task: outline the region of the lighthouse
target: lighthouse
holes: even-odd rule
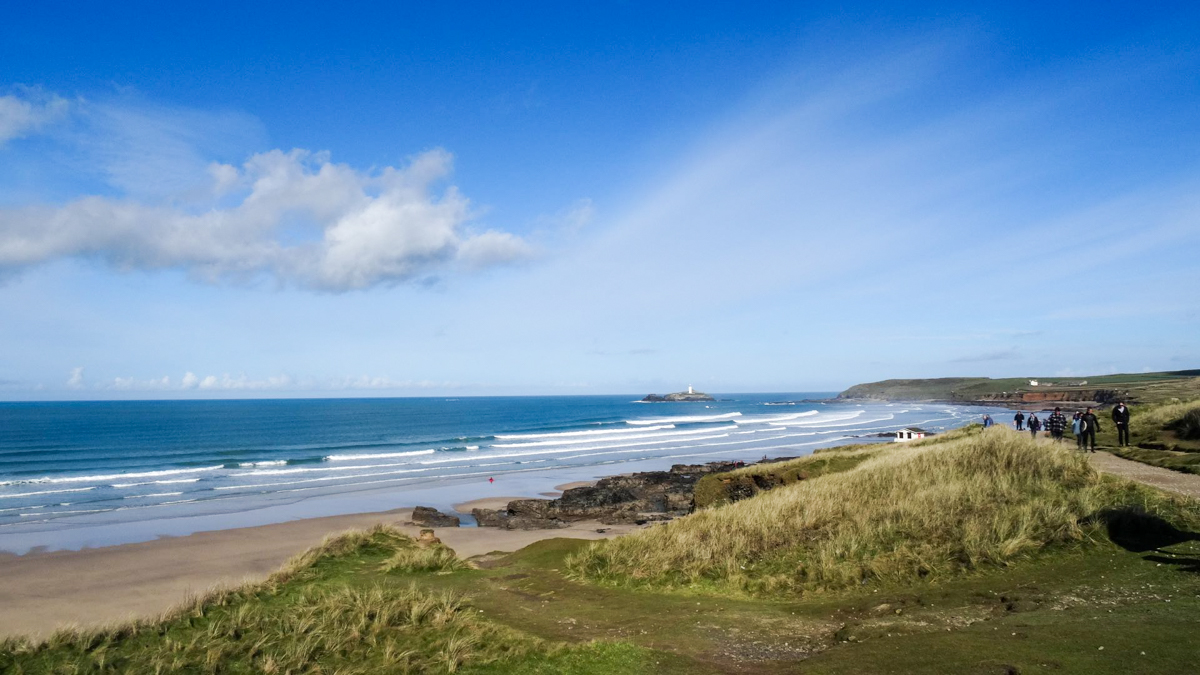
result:
[[[688,387],[688,394],[694,394],[693,388],[690,384]]]

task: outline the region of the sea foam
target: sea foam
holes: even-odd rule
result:
[[[626,424],[637,425],[653,425],[668,424],[697,423],[724,420],[739,417],[743,414],[740,412],[733,412],[729,413],[704,416],[689,416],[658,418],[637,420],[626,420]]]

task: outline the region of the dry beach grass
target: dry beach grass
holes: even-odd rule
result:
[[[439,545],[420,546],[395,527],[381,526],[332,537],[293,559],[264,581],[208,592],[158,617],[97,628],[58,631],[47,639],[0,641],[1,672],[373,673],[378,672],[564,673],[665,673],[782,672],[802,665],[806,672],[1015,672],[1052,662],[1063,672],[1127,672],[1134,663],[1147,665],[1145,672],[1177,672],[1195,656],[1182,636],[1192,635],[1200,593],[1190,569],[1199,559],[1200,504],[1098,474],[1074,449],[999,428],[983,431],[976,426],[918,444],[883,444],[842,452],[856,461],[825,463],[819,472],[767,492],[600,544],[550,538],[509,555],[488,555],[469,565]],[[1148,525],[1159,529],[1154,543],[1127,540]]]
[[[536,641],[478,620],[456,593],[423,591],[413,584],[382,583],[346,584],[340,577],[346,562],[384,558],[379,568],[389,572],[409,569],[449,571],[467,566],[440,544],[425,549],[394,528],[382,525],[366,530],[354,530],[326,539],[322,544],[295,557],[264,582],[212,590],[156,617],[91,629],[61,629],[42,642],[11,638],[0,643],[0,670],[7,672],[253,672],[272,673],[323,672],[322,664],[337,663],[336,672],[349,673],[426,671],[453,672],[466,660],[484,661],[536,646]]]
[[[1082,456],[1062,446],[998,427],[982,431],[975,427],[928,442],[897,445],[847,471],[780,488],[751,499],[701,511],[669,524],[590,546],[568,562],[579,578],[638,585],[709,587],[727,591],[756,593],[844,588],[870,580],[901,581],[944,576],[971,569],[1002,566],[1047,549],[1086,542],[1105,510],[1133,508],[1190,520],[1194,526],[1197,507],[1132,484],[1102,477]]]

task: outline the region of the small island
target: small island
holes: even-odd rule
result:
[[[678,392],[669,394],[662,396],[655,394],[649,394],[641,401],[646,402],[691,402],[712,401],[716,400],[709,395],[702,392],[698,392],[693,390],[692,386],[689,386],[686,392]]]

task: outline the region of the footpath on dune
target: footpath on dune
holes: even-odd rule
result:
[[[1193,498],[1200,499],[1200,475],[1188,474],[1125,459],[1107,452],[1095,452],[1087,455],[1091,464],[1098,470],[1163,490]]]

